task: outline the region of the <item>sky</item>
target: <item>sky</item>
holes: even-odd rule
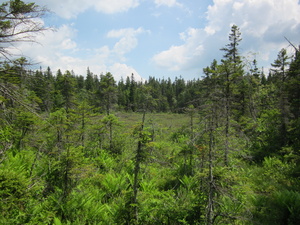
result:
[[[36,40],[40,44],[22,43],[17,46],[20,53],[38,63],[44,70],[49,66],[54,73],[59,69],[63,72],[70,69],[77,75],[86,75],[87,68],[95,74],[111,72],[116,80],[134,74],[136,80],[147,79],[151,76],[158,78],[173,79],[180,76],[187,80],[197,79],[203,77],[203,68],[209,66],[214,59],[220,60],[224,53],[219,50],[229,43],[228,37],[232,24],[238,25],[242,34],[242,41],[240,45],[240,54],[245,58],[245,62],[250,62],[256,59],[259,66],[267,70],[277,57],[278,52],[284,47],[292,52],[292,48],[285,39],[285,37],[298,47],[300,43],[300,0],[62,0],[34,0],[36,4],[46,7],[52,12],[42,19],[42,23],[55,29],[55,31],[47,31],[42,35],[37,35]]]

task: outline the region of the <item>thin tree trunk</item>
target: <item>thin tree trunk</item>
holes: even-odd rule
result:
[[[226,94],[225,105],[225,114],[226,118],[225,131],[225,147],[224,158],[224,162],[225,166],[228,166],[228,161],[229,143],[228,144],[229,137],[229,131],[230,121],[229,117],[230,109],[230,102],[229,104],[230,98],[230,83],[229,74],[227,70],[226,75],[226,91],[225,96]]]
[[[135,162],[134,175],[133,194],[133,208],[134,218],[135,224],[138,224],[138,205],[137,207],[138,201],[137,202],[138,189],[139,183],[138,178],[140,170],[140,166],[142,154],[142,134],[144,126],[145,117],[146,113],[146,110],[144,110],[142,120],[141,129],[140,131],[138,145],[136,153]]]
[[[230,124],[229,118],[229,114],[228,110],[229,106],[226,106],[226,118],[225,133],[225,149],[224,160],[225,166],[228,166],[228,160],[229,144],[229,122]]]
[[[193,122],[194,116],[194,112],[191,112],[190,121],[191,136],[191,139],[193,142],[194,138],[194,120]]]
[[[210,128],[209,126],[210,131],[209,138],[210,136],[209,143],[209,178],[208,176],[209,184],[208,202],[207,211],[207,223],[208,225],[212,225],[214,220],[214,187],[213,164],[213,148],[214,150],[213,141],[213,125],[211,120],[210,123]]]
[[[113,131],[112,126],[112,122],[110,119],[109,124],[109,135],[110,149],[111,153],[113,150]]]
[[[81,127],[82,131],[81,138],[81,144],[83,148],[85,145],[85,120],[86,114],[85,116],[85,112],[84,110],[86,109],[83,109],[82,116],[82,122]]]
[[[288,99],[286,91],[282,90],[281,92],[280,101],[281,119],[281,138],[282,136],[281,143],[282,141],[281,145],[284,146],[287,144],[287,132],[289,121],[289,114]]]

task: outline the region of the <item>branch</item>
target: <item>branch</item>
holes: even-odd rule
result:
[[[299,54],[299,49],[296,47],[294,47],[296,46],[292,44],[290,40],[286,37],[284,37],[295,50],[297,54],[298,52]]]
[[[48,27],[44,27],[44,23],[38,19],[42,18],[47,12],[49,12],[46,8],[38,6],[33,3],[29,3],[27,4],[22,1],[12,0],[8,3],[0,5],[0,42],[1,45],[0,50],[0,55],[7,59],[7,58],[11,57],[8,46],[15,47],[13,43],[20,42],[36,42],[36,34],[42,33],[47,30],[52,29]]]

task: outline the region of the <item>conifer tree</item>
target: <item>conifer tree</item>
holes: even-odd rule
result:
[[[291,105],[291,111],[296,120],[297,119],[300,118],[300,45],[297,50],[297,47],[295,50],[294,56],[290,64],[288,75],[289,78],[287,86],[288,88],[289,101]]]
[[[63,100],[63,104],[67,112],[68,113],[69,113],[71,108],[73,108],[74,104],[75,87],[76,81],[74,77],[71,73],[70,71],[66,71],[62,76],[59,70],[56,77],[57,81],[57,83],[56,81],[58,93],[59,94],[61,95]]]
[[[229,39],[230,43],[226,45],[226,47],[220,49],[225,52],[224,57],[226,59],[227,59],[235,64],[237,64],[241,63],[241,58],[239,54],[238,48],[239,44],[242,40],[241,35],[241,33],[237,25],[232,25],[231,29],[231,33],[229,35]]]
[[[290,115],[288,97],[287,92],[287,88],[288,70],[290,62],[289,63],[289,58],[290,58],[287,54],[287,53],[286,49],[282,49],[278,54],[277,58],[272,65],[273,69],[271,69],[271,73],[273,82],[274,82],[278,89],[278,95],[279,103],[278,101],[281,117],[281,124],[280,128],[281,140],[281,146],[285,145],[287,141],[287,133],[289,122]]]
[[[130,109],[134,112],[136,109],[136,92],[137,84],[134,78],[134,74],[132,73],[130,81],[129,90],[129,100],[128,105]],[[129,77],[127,77],[126,84],[127,85],[128,85]]]
[[[93,74],[90,70],[88,67],[85,81],[85,87],[87,91],[92,92],[94,91],[95,87]]]
[[[109,115],[113,106],[113,105],[116,101],[117,88],[112,74],[108,72],[104,75],[101,75],[100,78],[99,88],[97,91],[98,97],[99,95],[100,104],[105,110],[106,114]]]
[[[235,107],[240,110],[237,103],[241,101],[241,97],[239,88],[239,84],[243,75],[243,67],[242,63],[241,58],[238,51],[238,47],[241,40],[241,33],[236,25],[232,25],[231,32],[229,35],[229,39],[230,43],[225,46],[227,47],[220,49],[225,52],[224,58],[221,65],[219,67],[219,72],[223,80],[223,84],[224,86],[223,91],[224,95],[225,121],[225,146],[224,161],[225,165],[228,165],[229,141],[229,137],[230,121],[232,117],[232,112]]]
[[[20,0],[12,0],[5,2],[0,5],[0,44],[1,42],[0,51],[0,55],[6,59],[10,60],[11,55],[7,46],[12,45],[13,47],[15,43],[22,42],[35,42],[34,34],[43,32],[48,29],[44,25],[39,19],[45,15],[47,11],[45,8],[41,7],[34,3],[26,3]]]

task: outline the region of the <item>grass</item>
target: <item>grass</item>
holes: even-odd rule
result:
[[[145,119],[145,126],[157,126],[161,128],[162,129],[167,129],[171,131],[174,131],[180,128],[189,124],[190,119],[188,115],[186,114],[164,113],[147,113]],[[120,121],[124,123],[126,127],[130,128],[139,123],[141,123],[142,119],[142,113],[134,113],[118,112],[115,114],[119,119]]]

